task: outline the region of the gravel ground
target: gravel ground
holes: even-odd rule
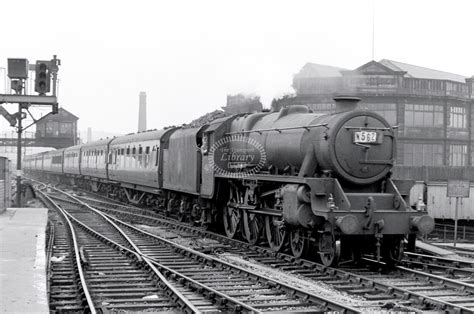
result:
[[[278,281],[284,282],[290,285],[311,293],[328,298],[335,301],[354,306],[371,306],[375,304],[372,302],[366,301],[363,297],[351,295],[336,290],[330,286],[322,282],[309,279],[290,272],[283,271],[263,265],[252,259],[248,259],[244,257],[233,254],[226,253],[216,254],[217,257],[230,263],[244,268],[251,271],[256,274],[265,276]]]

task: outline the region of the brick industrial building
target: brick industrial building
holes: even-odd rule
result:
[[[361,106],[377,112],[383,116],[393,125],[398,127],[399,146],[397,156],[397,163],[409,166],[474,166],[474,87],[474,76],[469,78],[459,75],[384,59],[378,62],[371,61],[354,70],[350,70],[329,66],[308,63],[294,76],[293,85],[297,96],[283,98],[273,102],[272,107],[277,110],[286,105],[299,104],[308,105],[312,110],[329,112],[334,109],[333,98],[335,94],[351,94],[362,98]]]

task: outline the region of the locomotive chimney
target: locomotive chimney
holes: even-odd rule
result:
[[[335,111],[337,112],[341,112],[350,111],[357,109],[359,101],[361,100],[360,98],[353,96],[337,96],[332,99],[336,102],[336,107]]]

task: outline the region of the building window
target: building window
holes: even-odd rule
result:
[[[443,127],[443,107],[438,105],[425,105],[409,104],[405,104],[405,125],[409,127],[419,127],[432,128]]]
[[[59,134],[64,134],[68,135],[72,134],[72,123],[66,122],[61,122],[59,125]]]
[[[432,144],[404,143],[404,165],[411,166],[436,166],[443,165],[443,144]]]
[[[49,135],[53,134],[54,122],[47,122],[46,125],[46,132],[44,132],[48,135]]]
[[[467,164],[467,145],[458,144],[454,144],[449,146],[449,166],[466,166]]]
[[[396,85],[396,79],[393,77],[373,76],[369,76],[365,78],[365,85],[368,86],[392,86]]]
[[[396,104],[384,103],[363,103],[365,104],[361,104],[361,108],[367,109],[368,110],[373,111],[385,118],[389,123],[392,127],[393,126],[397,124],[397,119]]]
[[[452,128],[456,128],[461,129],[467,128],[467,118],[466,109],[465,107],[461,107],[451,106],[450,109],[449,122],[448,126]]]

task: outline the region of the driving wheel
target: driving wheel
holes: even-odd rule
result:
[[[265,227],[267,240],[270,247],[273,251],[277,252],[281,252],[285,247],[287,243],[287,239],[288,237],[287,233],[286,228],[281,217],[273,216],[265,216]]]
[[[326,266],[334,266],[338,263],[340,256],[341,248],[340,241],[335,238],[334,234],[329,232],[325,232],[319,236],[318,246],[320,261]]]
[[[265,229],[265,224],[264,220],[261,215],[256,214],[245,211],[243,214],[244,236],[249,243],[253,245],[257,244],[261,238],[263,234],[263,230]]]
[[[304,257],[307,253],[309,249],[310,242],[306,231],[300,228],[293,228],[290,232],[290,247],[294,257],[300,258]]]

